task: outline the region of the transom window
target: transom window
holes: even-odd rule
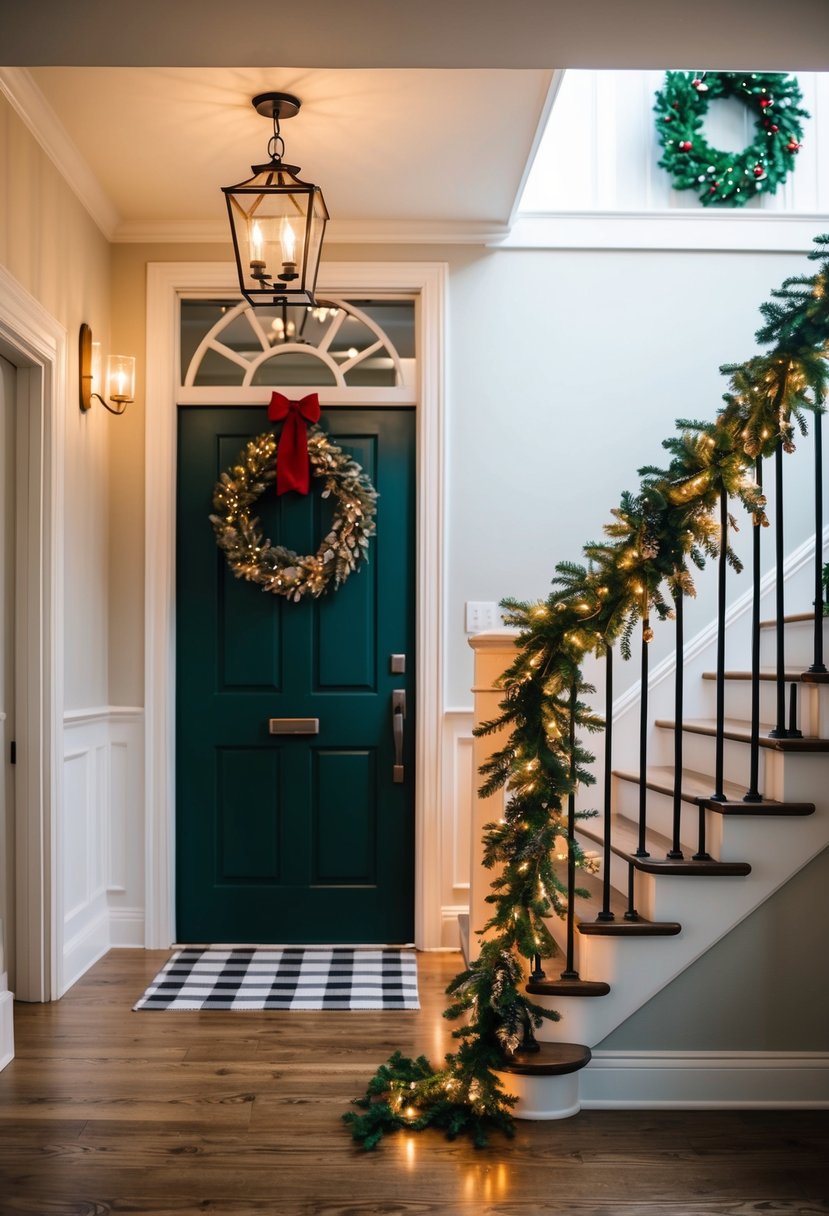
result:
[[[254,389],[261,386],[311,386],[336,390],[414,388],[415,367],[415,301],[410,298],[348,299],[332,296],[318,300],[316,307],[294,306],[253,307],[245,301],[214,299],[186,299],[181,301],[180,362],[183,390],[221,388]]]

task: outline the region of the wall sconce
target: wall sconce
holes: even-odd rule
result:
[[[280,133],[280,121],[294,116],[300,109],[300,100],[291,94],[272,92],[253,97],[252,104],[259,113],[273,121],[273,134],[268,145],[269,162],[252,166],[254,176],[236,185],[221,188],[225,194],[241,293],[254,306],[301,304],[314,305],[314,293],[325,227],[329,217],[320,187],[298,179],[299,167],[283,163],[284,142]]]
[[[101,344],[93,342],[91,328],[84,322],[80,327],[79,342],[79,404],[81,411],[86,412],[91,408],[92,400],[96,399],[110,412],[117,415],[124,412],[127,404],[133,401],[135,396],[135,357],[111,354],[107,360],[107,370],[103,396],[101,393]],[[106,397],[110,398],[114,404],[110,404]]]

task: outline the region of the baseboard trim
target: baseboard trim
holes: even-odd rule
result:
[[[14,1057],[13,1014],[13,994],[6,989],[0,993],[0,1071],[6,1067]]]
[[[459,916],[469,911],[468,905],[444,905],[441,909],[441,950],[460,950]]]
[[[750,1109],[755,1108],[829,1108],[829,1052],[604,1052],[595,1050],[591,1062],[580,1075],[580,1101],[583,1109],[692,1108]]]
[[[61,982],[59,996],[64,995],[91,966],[106,954],[110,947],[110,918],[109,909],[102,905],[91,920],[77,933],[64,943]]]
[[[115,948],[145,948],[145,920],[143,908],[111,908],[109,913],[110,919],[110,947]]]

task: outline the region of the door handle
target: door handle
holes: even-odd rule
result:
[[[393,783],[399,784],[404,782],[403,746],[404,748],[404,723],[406,712],[406,692],[402,689],[397,689],[392,691],[392,719],[395,761],[393,767]]]

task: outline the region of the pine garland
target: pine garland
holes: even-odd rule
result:
[[[795,78],[781,73],[705,72],[699,75],[690,72],[668,71],[663,88],[656,95],[657,134],[663,151],[659,164],[671,174],[675,190],[695,189],[703,205],[722,204],[741,206],[761,193],[774,193],[792,169],[802,141],[802,120],[810,116],[800,105],[803,98]],[[739,98],[756,117],[756,136],[741,152],[731,153],[714,149],[701,133],[710,100],[730,97]]]
[[[603,654],[617,639],[626,655],[638,622],[647,642],[651,636],[651,611],[661,620],[672,615],[675,598],[694,594],[692,570],[720,552],[718,512],[721,490],[744,507],[757,527],[765,522],[765,501],[754,479],[755,458],[793,449],[795,432],[805,433],[807,413],[823,412],[829,369],[829,235],[818,236],[809,258],[821,263],[815,276],[788,278],[761,309],[764,321],[756,340],[773,348],[743,364],[722,367],[730,382],[715,422],[678,419],[678,433],[662,443],[670,458],[666,466],[641,468],[640,489],[623,494],[601,541],[586,544],[583,563],[563,562],[557,565],[550,595],[540,602],[505,601],[506,623],[519,629],[516,658],[503,676],[499,716],[475,729],[479,737],[507,729],[509,737],[481,769],[483,797],[505,787],[509,790],[502,820],[485,825],[484,865],[497,871],[488,900],[494,911],[483,928],[479,959],[448,986],[453,1000],[445,1015],[452,1019],[468,1014],[468,1024],[453,1032],[463,1045],[436,1071],[425,1058],[406,1060],[398,1054],[380,1068],[357,1104],[365,1114],[345,1113],[356,1141],[373,1149],[386,1131],[440,1127],[451,1137],[469,1131],[476,1145],[484,1145],[489,1128],[512,1134],[511,1099],[495,1074],[512,1052],[533,1043],[533,1028],[558,1015],[529,1001],[523,989],[525,959],[553,956],[557,949],[545,921],[552,915],[566,915],[566,890],[554,866],[555,840],[567,837],[566,802],[577,786],[594,781],[579,732],[601,730],[604,725],[581,698],[592,690],[583,681],[581,666],[587,653]],[[579,868],[592,866],[574,839],[567,840]],[[739,570],[738,557],[729,549],[727,559]]]

